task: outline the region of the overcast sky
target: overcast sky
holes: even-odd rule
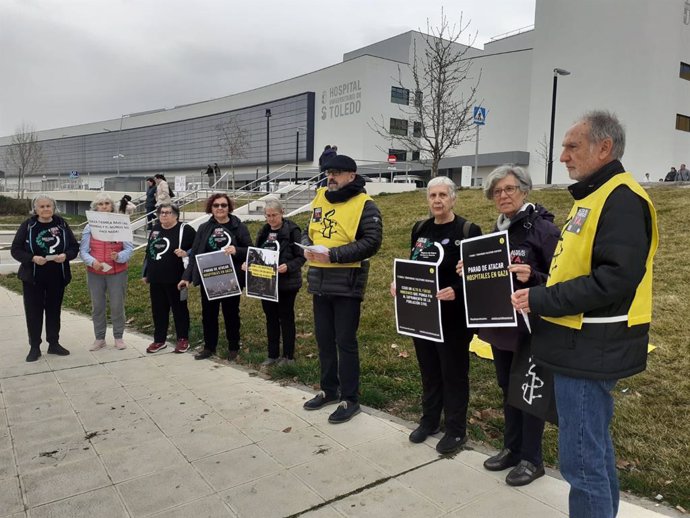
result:
[[[216,98],[289,78],[340,62],[344,53],[409,30],[425,29],[428,18],[433,26],[438,23],[443,5],[450,20],[459,22],[461,11],[472,32],[478,32],[477,46],[502,33],[534,24],[534,0],[470,0],[445,2],[441,0],[243,0],[0,0],[0,136],[10,135],[24,122],[39,130],[117,118],[124,114]]]

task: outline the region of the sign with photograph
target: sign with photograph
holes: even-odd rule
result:
[[[223,250],[196,255],[195,257],[202,284],[208,299],[213,300],[234,296],[238,296],[241,292],[234,266],[231,256],[226,255]]]
[[[438,290],[438,266],[434,263],[430,262],[395,259],[394,264],[394,275],[396,290],[395,305],[397,333],[438,342],[443,342],[443,331],[441,323],[441,303],[436,297]]]
[[[511,303],[510,297],[513,292],[513,283],[512,276],[508,270],[510,264],[509,243],[507,231],[501,231],[472,238],[464,239],[461,243],[461,258],[463,262],[463,287],[465,302],[466,322],[468,327],[517,327],[516,313]]]
[[[274,250],[263,248],[249,247],[247,252],[246,271],[246,290],[247,296],[275,302],[278,302],[278,281],[279,249]],[[272,244],[277,248],[279,244],[276,242]]]
[[[90,227],[91,235],[98,240],[110,242],[133,242],[133,236],[129,215],[111,212],[86,211],[86,216]]]

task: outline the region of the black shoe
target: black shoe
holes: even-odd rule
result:
[[[70,351],[63,347],[59,344],[51,344],[53,345],[49,345],[48,350],[47,349],[48,354],[53,354],[61,356],[65,356],[70,354]]]
[[[339,404],[336,410],[330,415],[328,419],[329,423],[334,424],[338,424],[343,423],[348,421],[357,414],[361,411],[359,403],[352,402],[344,400],[339,403]]]
[[[427,439],[429,435],[433,435],[439,432],[439,428],[437,427],[433,430],[430,429],[420,424],[415,430],[410,433],[409,438],[410,442],[415,443],[422,443]]]
[[[466,436],[459,437],[446,433],[436,446],[437,452],[441,454],[451,454],[456,452],[468,441]]]
[[[511,486],[523,486],[529,484],[538,478],[545,475],[545,472],[543,464],[536,466],[530,462],[525,460],[521,460],[518,465],[511,470],[506,477],[506,483]]]
[[[483,464],[484,468],[490,471],[502,471],[510,467],[516,466],[520,460],[519,456],[515,455],[510,449],[505,448],[497,454],[485,460]]]
[[[26,362],[36,362],[41,355],[41,352],[39,348],[31,348],[26,358]]]
[[[229,350],[227,359],[231,362],[236,360],[238,356],[239,352],[238,350]]]
[[[213,356],[214,352],[209,349],[204,348],[199,352],[194,355],[194,359],[197,360],[201,360],[209,358]]]
[[[331,396],[327,396],[324,391],[320,391],[316,396],[309,400],[304,403],[303,408],[306,410],[316,410],[321,408],[327,405],[333,404],[338,402],[339,398],[337,395]]]

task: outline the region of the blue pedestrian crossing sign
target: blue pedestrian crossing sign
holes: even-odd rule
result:
[[[79,174],[78,171],[74,170],[73,169],[70,173],[70,178],[74,179],[79,178]]]
[[[485,125],[486,113],[486,108],[479,106],[475,106],[473,110],[473,120],[474,124],[479,125]]]

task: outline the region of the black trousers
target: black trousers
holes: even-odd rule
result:
[[[213,300],[208,299],[202,286],[201,290],[202,314],[202,322],[205,348],[215,352],[217,348],[219,334],[218,321],[219,309],[222,309],[228,343],[228,349],[231,351],[238,351],[240,344],[240,295],[236,296]]]
[[[152,230],[153,226],[153,220],[155,220],[157,216],[155,212],[151,213],[148,212],[155,210],[155,206],[152,208],[146,208],[147,214],[147,230]]]
[[[178,340],[182,338],[189,339],[189,332],[190,320],[187,301],[180,301],[180,293],[175,283],[149,283],[152,315],[154,324],[154,342],[161,343],[166,342],[167,335],[169,324],[169,316],[171,309],[176,332],[176,336]]]
[[[492,346],[492,350],[498,385],[503,393],[503,406],[505,422],[504,439],[504,447],[509,449],[523,460],[526,460],[537,466],[542,463],[542,439],[545,423],[537,417],[513,407],[507,403],[509,383],[510,370],[514,354],[513,352],[500,350]]]
[[[295,341],[296,332],[294,306],[298,291],[280,291],[278,302],[262,300],[262,305],[266,318],[266,326],[268,346],[268,358],[276,359],[280,357],[280,338],[282,330],[283,346],[283,357],[290,359],[294,359]]]
[[[349,297],[318,295],[313,295],[313,304],[315,335],[318,344],[321,374],[321,389],[329,396],[333,396],[340,392],[340,399],[358,403],[359,390],[360,370],[357,336],[356,336],[360,317],[361,299]]]
[[[43,318],[45,313],[46,340],[50,346],[59,344],[59,337],[61,325],[61,309],[65,288],[61,274],[54,279],[39,280],[35,283],[23,282],[23,298],[30,348],[39,348],[42,342]]]
[[[473,335],[465,329],[453,329],[444,322],[444,342],[436,342],[415,338],[413,340],[422,378],[422,416],[419,424],[431,430],[439,426],[442,411],[443,412],[446,432],[456,437],[464,437],[466,433],[466,425],[469,396],[469,344]],[[457,315],[455,319],[460,319],[463,315]]]

